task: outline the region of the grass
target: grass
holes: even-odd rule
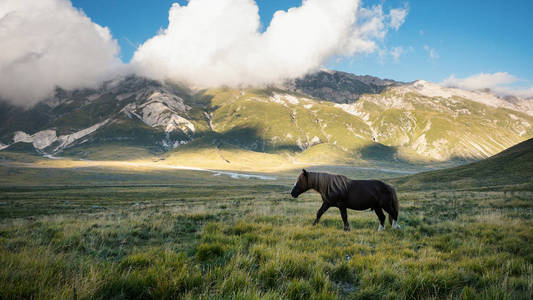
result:
[[[412,176],[395,179],[393,183],[405,189],[410,189],[419,190],[435,188],[443,189],[444,188],[460,190],[484,189],[496,190],[494,189],[511,191],[516,190],[533,190],[533,139],[529,139],[503,151],[487,159],[454,168],[421,173]]]
[[[373,212],[348,211],[352,231],[344,233],[338,210],[330,209],[316,228],[310,225],[320,204],[319,196],[309,192],[294,200],[287,195],[293,179],[281,175],[276,181],[238,180],[206,173],[187,171],[173,172],[172,176],[161,171],[134,174],[100,169],[100,176],[109,176],[112,180],[94,181],[92,186],[83,185],[83,177],[94,173],[69,173],[54,185],[50,180],[45,186],[25,186],[5,183],[0,189],[0,299],[27,298],[67,299],[158,299],[162,298],[317,299],[393,299],[450,298],[473,299],[530,299],[533,294],[533,208],[531,192],[481,191],[457,192],[446,190],[420,191],[399,191],[401,229],[377,232],[377,219]]]

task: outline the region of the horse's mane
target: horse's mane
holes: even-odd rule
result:
[[[317,187],[318,192],[325,196],[330,200],[336,201],[337,198],[345,194],[348,190],[348,185],[350,181],[346,176],[340,175],[332,175],[334,174],[316,172],[311,174],[313,178],[309,178],[313,181],[315,187]]]

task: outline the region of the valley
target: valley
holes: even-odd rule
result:
[[[142,300],[169,299],[308,300],[533,299],[533,44],[533,1],[516,1],[212,0],[162,1],[0,0],[0,299]]]
[[[331,208],[316,227],[310,226],[321,201],[318,194],[309,192],[294,200],[288,193],[299,170],[262,174],[269,179],[257,177],[240,177],[197,170],[159,168],[152,165],[135,166],[105,165],[30,168],[12,164],[0,166],[0,265],[8,266],[0,269],[0,297],[5,298],[58,298],[103,299],[114,297],[134,299],[238,297],[247,298],[329,299],[406,298],[503,298],[526,299],[533,295],[533,251],[531,247],[533,220],[532,189],[510,187],[512,191],[500,185],[448,190],[432,173],[420,173],[406,177],[347,167],[312,167],[311,170],[341,173],[357,178],[390,177],[386,181],[398,187],[401,230],[394,230],[387,224],[385,231],[377,232],[378,220],[372,211],[349,211],[350,232],[344,232],[338,210]],[[424,179],[427,185],[423,190],[418,183]],[[522,176],[530,178],[531,169]]]
[[[193,91],[180,86],[131,77],[106,85],[99,90],[59,91],[57,96],[26,110],[2,104],[0,134],[0,260],[0,298],[20,298],[139,299],[180,298],[308,299],[447,298],[530,299],[533,295],[533,222],[532,117],[523,102],[511,102],[499,97],[437,86],[427,82],[402,83],[349,74],[326,71],[301,80],[255,90],[223,88]],[[295,200],[288,193],[302,167],[311,170],[342,174],[354,179],[381,179],[397,188],[400,205],[399,230],[377,231],[378,221],[373,211],[349,211],[351,232],[344,232],[338,210],[331,208],[316,227],[310,226],[322,199],[312,191]]]

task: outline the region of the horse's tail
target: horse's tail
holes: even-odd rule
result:
[[[389,214],[388,217],[390,225],[392,225],[393,221],[393,219],[397,221],[398,220],[399,206],[399,205],[395,189],[389,185],[386,185],[389,192],[389,194],[391,202],[391,206],[392,214]]]

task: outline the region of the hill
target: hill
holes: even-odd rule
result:
[[[488,157],[533,136],[533,118],[524,107],[530,102],[520,99],[507,100],[486,92],[475,92],[446,88],[423,81],[404,83],[328,70],[323,70],[297,80],[289,81],[283,85],[258,88],[225,88],[194,90],[171,83],[162,83],[133,76],[118,79],[104,84],[101,88],[70,91],[58,89],[55,96],[26,110],[0,101],[0,150],[17,153],[21,151],[41,156],[60,156],[78,159],[119,160],[143,159],[164,161],[165,163],[226,169],[255,169],[259,162],[291,169],[295,164],[348,165],[371,166],[382,165],[400,167],[429,165],[455,165]]]
[[[463,166],[442,170],[426,172],[392,180],[389,180],[401,189],[406,190],[442,189],[455,190],[477,189],[478,190],[533,190],[533,139],[529,139],[489,158]]]

